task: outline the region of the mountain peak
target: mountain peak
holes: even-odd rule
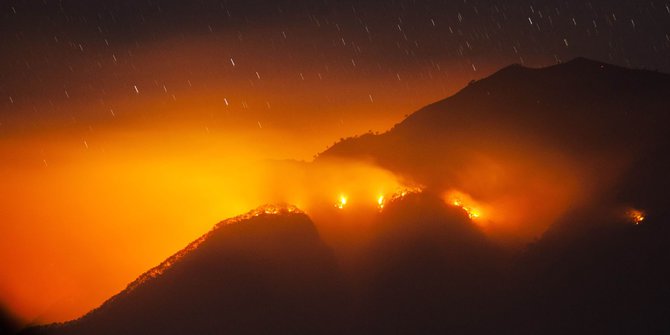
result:
[[[588,58],[584,57],[577,57],[564,62],[559,62],[553,65],[545,66],[537,68],[517,63],[511,64],[502,68],[495,73],[507,72],[511,72],[529,70],[545,70],[553,68],[567,68],[571,67],[586,68],[601,68],[607,66],[613,66],[603,62]]]
[[[535,68],[516,63],[507,66],[494,73],[490,77],[478,80],[478,82],[494,80],[501,77],[505,80],[518,79],[522,79],[517,77],[525,74],[544,73],[552,73],[564,75],[570,73],[578,73],[583,75],[587,75],[597,70],[601,70],[607,68],[618,68],[620,67],[584,57],[578,57],[565,62],[561,62],[550,66]]]
[[[618,69],[632,71],[632,69],[628,69],[603,62],[596,60],[583,57],[578,57],[565,62],[559,63],[555,65],[546,67],[541,69],[552,72],[568,72],[573,73],[577,72],[586,75],[595,71],[599,71],[607,69]]]
[[[607,65],[607,64],[596,60],[584,57],[576,57],[562,64],[580,65],[595,66],[600,66]]]

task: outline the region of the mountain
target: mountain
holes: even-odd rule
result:
[[[453,96],[420,109],[385,133],[363,135],[342,140],[320,154],[316,162],[337,158],[369,161],[434,190],[457,189],[485,202],[532,204],[513,211],[540,211],[545,204],[561,204],[523,222],[526,227],[533,227],[526,234],[525,241],[541,234],[562,210],[593,202],[608,203],[612,206],[634,205],[658,214],[668,211],[666,190],[670,189],[670,175],[664,172],[670,169],[670,134],[667,130],[670,118],[670,75],[651,71],[630,69],[581,58],[569,62],[536,69],[515,65],[509,66],[484,79],[472,83]]]
[[[383,165],[397,164],[404,158],[414,158],[428,152],[431,158],[436,154],[424,147],[439,143],[445,147],[494,144],[503,137],[521,143],[533,139],[550,140],[547,144],[571,150],[577,153],[586,153],[614,147],[625,151],[652,144],[667,137],[663,126],[670,118],[666,105],[670,88],[670,75],[650,71],[628,69],[582,58],[578,58],[566,63],[537,69],[515,65],[509,66],[484,79],[472,83],[453,96],[425,107],[414,113],[382,135],[369,134],[344,140],[323,152],[321,158],[336,156],[352,157],[371,157]]]
[[[396,334],[490,333],[502,328],[502,289],[507,281],[503,265],[507,260],[503,252],[492,243],[481,233],[462,209],[447,205],[440,197],[424,192],[420,194],[408,194],[399,201],[388,204],[377,218],[377,231],[364,256],[367,260],[360,291],[356,294],[364,304],[357,323],[359,334]]]
[[[437,164],[461,156],[469,149],[517,146],[521,149],[538,142],[545,151],[562,151],[581,157],[610,153],[622,155],[647,153],[668,142],[668,135],[665,126],[670,119],[667,107],[670,98],[670,75],[650,71],[629,69],[581,58],[569,62],[544,68],[534,69],[516,65],[509,66],[484,79],[474,82],[453,96],[425,107],[414,113],[385,133],[378,135],[368,134],[343,140],[319,155],[319,159],[337,157],[370,159],[382,166],[400,172],[408,173],[425,182],[438,181],[437,174],[443,173],[451,164]]]
[[[346,293],[335,259],[329,249],[322,243],[313,224],[305,214],[292,207],[265,207],[242,216],[221,222],[214,229],[162,263],[141,276],[123,291],[78,320],[31,330],[39,334],[250,334],[273,333],[299,334],[332,333],[340,334],[346,332],[346,323],[343,317],[348,311]]]
[[[529,334],[602,333],[666,333],[670,328],[668,307],[670,274],[670,205],[668,195],[670,186],[670,136],[667,127],[670,116],[670,75],[642,70],[628,69],[581,58],[542,69],[532,69],[516,65],[505,68],[489,77],[473,83],[455,95],[419,110],[384,134],[368,134],[343,140],[319,155],[317,161],[339,158],[369,161],[423,184],[429,189],[438,193],[454,187],[485,198],[492,191],[504,198],[524,184],[532,185],[548,180],[550,188],[571,184],[572,196],[589,193],[589,197],[568,199],[563,213],[533,232],[537,236],[512,261],[500,263],[509,266],[506,271],[496,273],[488,266],[488,275],[497,279],[476,287],[493,290],[481,295],[464,287],[460,289],[475,305],[459,302],[468,312],[459,315],[449,308],[441,308],[442,319],[392,305],[378,306],[389,330],[411,325],[428,333],[441,333],[448,329],[457,333],[488,333],[495,332]],[[429,280],[449,282],[453,274],[446,270],[424,271],[397,264],[389,268],[398,270],[379,278],[410,277],[414,283]],[[524,191],[531,190],[530,196],[512,198],[514,202],[528,202],[527,210],[560,200],[554,194],[525,187]],[[410,287],[377,281],[371,292],[389,287],[400,292],[414,291],[410,300],[423,296],[436,299],[426,305],[448,306],[434,302],[440,294],[421,292],[421,287]],[[624,213],[629,206],[645,209],[645,220],[636,226]],[[451,318],[461,321],[456,328],[445,328],[441,321]],[[488,313],[476,303],[479,298],[492,304]],[[399,254],[416,255],[423,248],[407,248]],[[498,185],[482,189],[477,185],[486,183]],[[483,276],[472,275],[464,277],[474,281]],[[449,268],[460,270],[469,267],[461,265]]]
[[[511,329],[516,333],[533,334],[595,334],[664,334],[670,330],[670,306],[666,303],[670,298],[670,272],[667,265],[670,261],[670,217],[658,215],[647,219],[637,226],[617,216],[602,216],[603,211],[596,208],[581,209],[567,215],[554,225],[538,240],[527,248],[513,265],[514,269],[509,290],[514,293],[507,310],[516,315],[522,315]]]

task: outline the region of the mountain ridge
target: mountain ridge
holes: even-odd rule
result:
[[[581,57],[565,62],[546,67],[534,68],[523,66],[519,64],[509,65],[487,77],[472,82],[454,95],[427,105],[414,112],[387,131],[378,135],[368,134],[348,138],[335,144],[319,154],[317,159],[335,156],[343,156],[351,146],[350,142],[360,140],[368,143],[372,138],[387,137],[391,134],[408,131],[417,124],[432,125],[439,128],[443,122],[436,114],[448,114],[445,110],[452,110],[451,114],[453,114],[452,102],[464,99],[472,98],[472,94],[480,94],[484,92],[490,96],[493,88],[508,92],[513,88],[507,87],[510,82],[525,88],[531,88],[543,83],[551,84],[553,89],[557,84],[567,86],[556,80],[547,80],[537,76],[550,76],[565,75],[571,83],[578,83],[586,73],[592,78],[605,72],[608,76],[617,76],[621,74],[633,74],[633,78],[622,84],[630,85],[638,81],[649,82],[662,81],[666,91],[670,85],[670,75],[663,73],[648,70],[630,69]],[[524,82],[533,81],[533,85],[524,86]],[[432,120],[424,120],[430,116]],[[463,117],[455,120],[460,122]],[[602,82],[612,82],[610,79]],[[574,90],[567,90],[567,92],[574,92]],[[647,77],[642,80],[638,77]]]

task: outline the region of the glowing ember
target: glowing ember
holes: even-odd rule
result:
[[[424,190],[418,186],[413,187],[405,187],[394,192],[381,195],[377,198],[377,204],[380,209],[384,209],[387,203],[392,203],[401,199],[410,194],[419,194]]]
[[[384,195],[380,195],[377,200],[378,205],[380,209],[383,209],[384,207]]]
[[[481,214],[475,209],[464,207],[463,208],[468,214],[468,215],[471,219],[475,219],[479,218]]]
[[[335,206],[340,209],[342,209],[346,206],[347,202],[347,197],[343,195],[341,195],[339,201]]]
[[[634,209],[629,209],[626,213],[626,214],[630,221],[636,225],[638,225],[643,221],[645,220],[645,212],[640,210]]]
[[[454,206],[459,207],[466,212],[469,218],[472,219],[476,219],[480,217],[481,213],[477,209],[467,206],[464,205],[461,200],[455,200],[451,202]]]
[[[473,220],[481,218],[482,214],[481,210],[479,205],[467,195],[457,191],[450,191],[447,197],[447,202],[453,206],[460,208],[467,213],[468,217]]]

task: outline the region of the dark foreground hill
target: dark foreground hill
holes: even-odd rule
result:
[[[670,216],[652,216],[639,225],[635,225],[619,217],[603,216],[600,210],[592,208],[571,213],[553,225],[543,237],[529,247],[514,264],[512,292],[515,292],[509,311],[517,315],[515,332],[527,334],[664,334],[670,332],[670,307],[667,303],[670,299]]]
[[[367,260],[360,291],[355,295],[364,302],[356,328],[362,334],[432,334],[453,333],[466,334],[494,332],[501,327],[503,294],[508,279],[504,270],[505,256],[477,228],[461,208],[446,205],[442,199],[428,194],[411,194],[386,207],[377,219],[377,231],[364,256]]]
[[[670,247],[667,220],[659,218],[645,224],[635,225],[619,218],[594,216],[590,213],[576,213],[565,222],[556,223],[552,230],[516,257],[511,257],[488,241],[462,210],[452,207],[430,194],[413,194],[391,203],[375,218],[376,236],[363,253],[362,267],[355,276],[344,277],[328,248],[324,246],[309,219],[302,213],[274,209],[258,212],[220,224],[214,230],[142,276],[125,290],[79,320],[27,330],[27,334],[323,334],[435,334],[446,333],[469,334],[558,334],[573,333],[662,334],[670,330],[668,317]]]
[[[0,334],[13,334],[17,331],[18,327],[15,320],[2,308],[0,306]]]
[[[140,277],[123,291],[80,319],[66,323],[34,329],[34,333],[55,334],[256,334],[268,333],[297,334],[346,333],[343,316],[348,310],[345,305],[349,301],[334,258],[329,250],[321,241],[310,219],[304,214],[292,209],[267,207],[238,218],[223,221],[210,232],[161,264]]]

